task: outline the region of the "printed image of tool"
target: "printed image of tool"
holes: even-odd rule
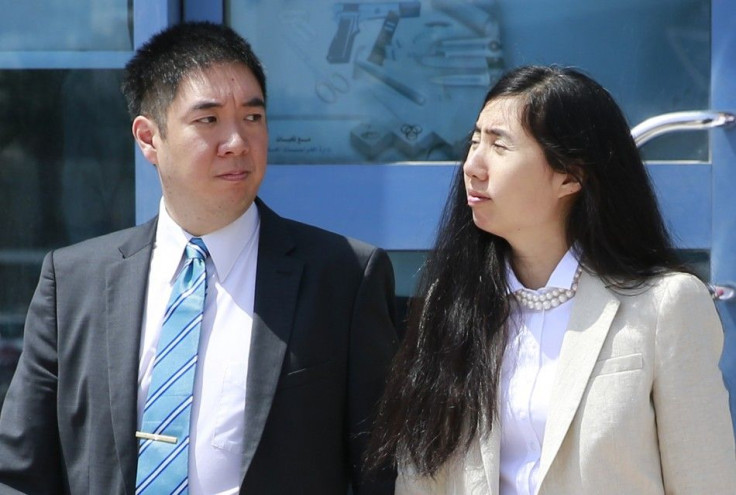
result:
[[[367,62],[360,60],[356,60],[355,65],[376,79],[410,100],[419,105],[424,105],[428,98],[418,91],[410,87],[389,74],[381,68]]]
[[[384,20],[382,27],[368,57],[368,61],[377,65],[382,65],[386,56],[387,48],[391,43],[400,18],[396,12],[390,11]]]
[[[290,48],[298,55],[300,59],[313,74],[315,79],[315,92],[321,101],[328,103],[335,103],[341,94],[346,94],[351,90],[350,83],[346,77],[336,71],[328,73],[318,67],[309,54],[298,41],[287,35],[285,39]],[[322,63],[318,65],[324,65],[323,61]]]
[[[503,58],[503,54],[500,41],[498,39],[490,37],[483,37],[479,38],[461,38],[440,40],[435,43],[434,47],[435,54],[447,57],[483,57],[494,60]]]
[[[400,18],[407,17],[419,17],[421,9],[421,1],[408,1],[406,2],[382,2],[378,3],[366,2],[340,2],[334,4],[333,10],[338,26],[337,31],[331,42],[327,56],[328,62],[333,64],[346,63],[350,61],[354,39],[360,30],[360,22],[364,20],[377,19],[386,19],[392,12]]]
[[[498,5],[496,1],[490,2],[484,2],[480,5],[476,5],[463,0],[432,0],[431,4],[434,8],[444,12],[449,16],[456,19],[480,35],[492,36],[496,36],[499,30],[499,26],[497,21],[498,15],[497,11]]]
[[[315,85],[315,91],[319,98],[326,103],[333,103],[337,101],[339,94],[344,94],[348,93],[350,86],[348,80],[339,73],[335,72],[321,79],[318,79]]]

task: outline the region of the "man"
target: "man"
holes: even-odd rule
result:
[[[44,260],[41,278],[27,315],[23,353],[0,416],[0,493],[62,493],[75,494],[150,493],[345,494],[350,485],[355,493],[393,493],[392,473],[364,476],[361,459],[373,412],[396,344],[393,322],[393,276],[389,259],[380,249],[279,217],[256,197],[267,162],[266,90],[263,69],[246,41],[228,28],[210,23],[186,23],[164,30],[139,49],[127,66],[123,87],[133,119],[132,133],[144,156],[156,166],[164,193],[157,218],[145,224],[50,253]],[[171,302],[185,283],[180,298],[192,296],[194,279],[207,281],[204,300],[192,322],[199,334],[191,360],[193,381],[178,410],[151,428],[149,407],[167,387],[155,385],[163,372],[158,364],[176,353],[162,343],[180,306]],[[161,450],[168,458],[144,466],[144,454]],[[183,430],[167,429],[181,417],[189,418]],[[180,380],[181,373],[160,380]],[[196,250],[191,261],[181,257]]]

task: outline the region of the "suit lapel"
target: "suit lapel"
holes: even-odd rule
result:
[[[134,433],[137,422],[137,393],[138,359],[141,328],[147,281],[155,233],[156,220],[152,220],[136,229],[124,244],[118,247],[121,258],[106,269],[107,353],[109,389],[114,442],[128,493],[134,493],[135,474],[137,462],[137,448]]]
[[[563,340],[557,372],[550,398],[548,415],[540,461],[539,483],[540,487],[568,431],[588,383],[589,379],[620,303],[618,299],[608,290],[600,279],[583,272],[579,282],[578,294],[575,299],[569,324]]]
[[[261,438],[274,396],[291,332],[304,262],[288,255],[295,245],[284,221],[257,199],[261,219],[254,308],[254,315],[246,389],[244,452],[241,474],[243,478],[249,467]]]

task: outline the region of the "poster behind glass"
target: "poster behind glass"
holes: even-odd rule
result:
[[[249,40],[266,67],[270,95],[279,95],[268,101],[270,138],[269,162],[276,164],[381,163],[410,161],[444,161],[457,159],[485,93],[505,69],[501,42],[501,22],[495,0],[476,0],[471,3],[455,0],[380,2],[344,2],[305,0],[245,0],[227,3],[227,21]]]

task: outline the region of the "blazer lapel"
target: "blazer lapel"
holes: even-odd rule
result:
[[[496,420],[490,433],[486,434],[485,436],[481,434],[476,443],[479,447],[485,474],[489,495],[499,495],[500,469],[500,426]]]
[[[579,280],[578,293],[575,299],[569,324],[563,340],[556,378],[552,390],[540,461],[539,483],[540,487],[568,431],[588,383],[591,374],[620,303],[613,293],[608,290],[600,279],[584,272]]]
[[[244,479],[260,441],[275,393],[292,327],[298,296],[298,291],[304,263],[287,255],[296,246],[283,220],[257,199],[257,203],[261,220],[254,307],[254,315],[246,389],[244,449],[241,474]]]
[[[132,236],[118,248],[122,259],[111,264],[106,270],[107,357],[110,400],[114,441],[126,485],[126,493],[135,493],[135,475],[137,463],[137,444],[134,433],[137,423],[137,392],[138,358],[141,328],[146,289],[156,224],[155,219],[133,231]]]

